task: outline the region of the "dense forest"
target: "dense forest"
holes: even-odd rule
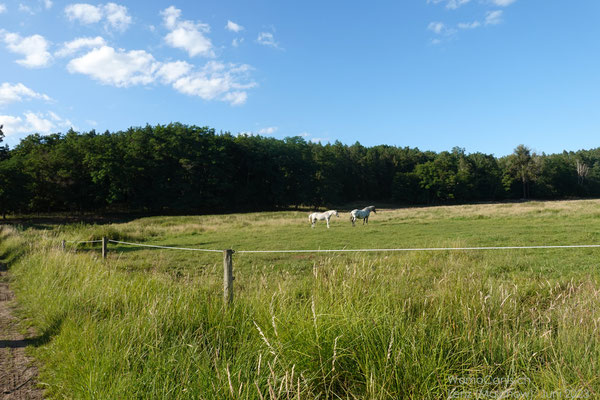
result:
[[[306,141],[300,137],[289,137],[282,140],[268,137],[217,133],[214,129],[173,123],[168,125],[133,127],[125,131],[98,133],[94,132],[42,135],[34,134],[25,138],[15,147],[0,146],[0,210],[1,214],[62,211],[91,212],[200,213],[276,209],[301,206],[336,206],[355,201],[395,203],[399,205],[457,203],[526,198],[555,199],[573,197],[600,197],[600,149],[537,155],[524,145],[517,146],[513,154],[500,158],[480,153],[467,154],[460,147],[438,153],[408,147],[347,145],[337,142],[325,145]],[[0,143],[4,137],[0,129]]]

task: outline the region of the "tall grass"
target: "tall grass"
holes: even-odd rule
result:
[[[227,309],[222,304],[222,269],[220,256],[184,256],[170,251],[114,251],[107,261],[100,260],[96,251],[61,252],[56,240],[67,235],[89,239],[110,230],[135,238],[138,226],[153,234],[142,238],[164,243],[206,242],[205,232],[236,235],[246,221],[257,238],[244,238],[246,246],[277,246],[269,238],[307,232],[292,245],[309,247],[319,235],[326,245],[336,245],[332,231],[344,235],[341,224],[317,231],[304,224],[296,226],[296,213],[282,213],[271,219],[258,214],[206,218],[155,218],[106,227],[82,226],[45,230],[3,231],[1,249],[5,256],[14,255],[11,268],[19,301],[42,339],[33,353],[43,362],[41,380],[52,398],[220,398],[263,399],[414,398],[499,398],[598,397],[600,392],[600,276],[597,270],[599,250],[589,249],[505,252],[455,252],[325,256],[235,256],[235,303]],[[564,240],[566,215],[572,227],[579,227],[595,213],[589,203],[573,203],[582,213],[578,218],[568,207],[550,215],[536,211],[557,208],[555,203],[520,206],[499,216],[482,206],[450,210],[424,209],[378,215],[366,229],[353,231],[355,248],[372,235],[403,235],[406,222],[442,243],[447,226],[481,232],[472,238],[448,238],[446,244],[492,243],[500,233],[479,231],[480,215],[489,216],[488,226],[503,226],[503,230],[518,232],[513,241],[524,242],[518,235],[521,225],[551,220],[540,233],[548,240]],[[208,230],[193,235],[182,227],[189,223]],[[255,221],[263,221],[263,226],[253,230]]]

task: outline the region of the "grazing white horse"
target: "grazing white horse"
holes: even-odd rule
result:
[[[334,215],[339,218],[338,212],[335,210],[331,210],[321,213],[317,213],[317,212],[310,214],[308,218],[312,228],[314,228],[317,220],[326,220],[327,224],[327,228],[329,228],[329,222],[332,215]]]
[[[351,214],[350,219],[352,223],[352,226],[355,226],[355,221],[358,219],[363,219],[363,226],[366,222],[368,225],[368,220],[370,212],[376,213],[375,206],[369,206],[367,207],[366,207],[361,210],[356,209],[352,210],[350,214]]]

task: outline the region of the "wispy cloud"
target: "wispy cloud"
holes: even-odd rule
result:
[[[516,1],[517,0],[492,0],[492,3],[496,5],[497,6],[505,7],[510,5]]]
[[[34,16],[35,12],[31,6],[21,3],[19,3],[18,8],[19,11],[22,12],[27,13]]]
[[[493,11],[488,11],[486,14],[484,24],[487,25],[496,25],[502,22],[502,18],[503,12],[502,10],[497,10]]]
[[[7,8],[5,4],[4,3],[0,3],[0,14],[1,14],[7,11]]]
[[[64,11],[67,17],[71,21],[77,21],[83,24],[91,24],[99,22],[102,18],[103,15],[101,7],[83,3],[76,4],[71,4],[67,6]]]
[[[96,37],[86,37],[78,38],[68,42],[65,42],[59,50],[55,52],[55,56],[60,57],[70,56],[71,55],[82,49],[91,48],[98,48],[106,45],[106,41],[102,37],[98,36]]]
[[[427,3],[437,4],[442,3],[446,3],[445,7],[448,9],[456,9],[470,2],[472,0],[427,0]]]
[[[459,29],[473,29],[477,28],[481,26],[481,23],[478,21],[472,21],[474,22],[466,23],[460,23],[457,25]]]
[[[455,25],[449,26],[445,23],[440,21],[428,23],[427,29],[438,36],[431,39],[431,44],[440,44],[454,37],[459,30],[471,30],[485,26],[490,26],[497,25],[503,22],[503,10],[498,9],[494,10],[489,10],[490,5],[497,7],[506,7],[517,1],[515,0],[480,0],[478,4],[488,9],[481,20],[476,20],[469,22],[461,22]],[[456,9],[465,4],[469,3],[471,0],[427,0],[427,3],[437,4],[444,3],[447,9]]]
[[[132,17],[128,14],[128,10],[125,6],[110,2],[106,4],[96,6],[91,4],[83,3],[70,4],[66,6],[64,10],[65,14],[70,21],[76,21],[85,25],[97,23],[104,19],[105,21],[105,29],[110,30],[125,31],[132,22]]]
[[[447,37],[454,35],[456,33],[456,29],[448,27],[442,22],[431,22],[430,24],[429,22],[427,29],[438,35],[444,36]]]
[[[257,38],[257,42],[262,45],[271,47],[280,49],[279,43],[275,40],[274,34],[270,32],[260,32]]]
[[[8,104],[15,102],[20,102],[29,99],[39,99],[47,101],[51,101],[51,98],[45,94],[40,93],[36,92],[23,84],[22,83],[12,84],[5,82],[0,85],[0,106]]]
[[[240,31],[244,30],[244,27],[236,23],[229,20],[228,21],[226,27],[226,29],[232,32],[239,33]]]
[[[274,126],[269,127],[263,128],[258,130],[258,133],[262,135],[271,135],[275,133],[278,129],[278,127]]]
[[[214,61],[210,61],[202,68],[196,70],[174,82],[173,87],[180,92],[186,94],[200,97],[206,100],[220,100],[229,102],[232,105],[240,105],[245,103],[247,99],[247,94],[246,90],[256,87],[256,83],[248,79],[249,72],[252,68],[248,65],[226,64]]]
[[[3,132],[8,136],[19,134],[29,134],[33,133],[48,134],[58,130],[65,130],[74,127],[70,120],[61,117],[51,111],[43,113],[40,112],[36,113],[29,111],[20,116],[0,115],[0,124],[4,124]]]

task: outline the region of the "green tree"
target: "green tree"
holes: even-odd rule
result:
[[[29,196],[28,190],[28,177],[23,171],[23,167],[19,159],[13,157],[0,161],[0,212],[5,220],[7,212],[14,212],[26,209]]]
[[[0,161],[4,160],[4,159],[8,158],[8,148],[5,144],[5,146],[0,146]],[[5,136],[3,130],[3,125],[0,125],[0,145],[3,141]]]
[[[530,197],[530,183],[537,179],[540,168],[539,157],[527,147],[521,144],[515,148],[514,153],[507,157],[507,176],[509,179],[505,179],[505,184],[510,185],[510,177],[517,180],[522,184],[522,196],[525,200]]]

